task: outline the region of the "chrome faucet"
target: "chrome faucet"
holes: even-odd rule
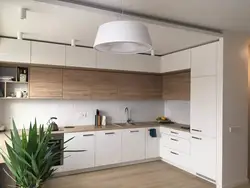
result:
[[[126,119],[127,117],[126,123],[131,124],[129,123],[133,123],[132,122],[130,111],[128,107],[125,108]]]

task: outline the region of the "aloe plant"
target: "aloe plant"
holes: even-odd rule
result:
[[[17,186],[21,188],[39,188],[47,180],[52,177],[56,169],[54,167],[56,163],[59,159],[59,155],[64,149],[62,151],[54,152],[54,149],[58,146],[49,144],[52,135],[51,131],[51,127],[47,127],[46,131],[43,125],[37,126],[36,119],[34,124],[30,123],[30,126],[28,131],[24,129],[20,133],[17,128],[15,123],[13,119],[13,128],[10,132],[10,136],[6,135],[11,142],[5,142],[7,152],[5,153],[1,148],[0,153],[4,160],[12,175],[9,174],[4,170],[7,174],[9,176],[15,181]]]

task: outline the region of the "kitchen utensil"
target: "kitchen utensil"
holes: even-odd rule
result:
[[[51,126],[53,132],[54,131],[58,131],[59,129],[58,125],[53,121],[58,119],[56,117],[52,117],[48,120],[48,124],[47,122],[48,126]]]
[[[27,91],[23,91],[23,98],[28,98],[28,92]]]
[[[16,97],[18,98],[22,98],[23,94],[22,96],[22,91],[16,91]]]
[[[107,117],[106,116],[102,116],[102,121],[101,125],[104,126],[106,126],[106,121]]]

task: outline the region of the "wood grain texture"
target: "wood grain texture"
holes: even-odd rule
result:
[[[30,70],[30,77],[29,86],[30,94],[30,98],[53,98],[58,99],[62,98],[62,69],[56,68],[49,68],[35,67],[31,67]]]
[[[190,72],[183,72],[185,73],[180,73],[164,75],[163,78],[163,99],[168,100],[190,100],[190,87],[191,81],[190,76]]]
[[[81,187],[92,188],[116,188],[120,187],[125,188],[132,188],[136,187],[143,188],[203,188],[214,188],[215,186],[209,183],[194,176],[165,163],[160,161],[156,161],[158,162],[153,162],[110,169],[87,173],[57,178],[51,180],[43,187],[48,188],[56,187],[65,188],[77,188]]]

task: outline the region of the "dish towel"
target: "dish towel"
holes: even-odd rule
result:
[[[149,133],[151,137],[157,137],[156,129],[149,129]]]

